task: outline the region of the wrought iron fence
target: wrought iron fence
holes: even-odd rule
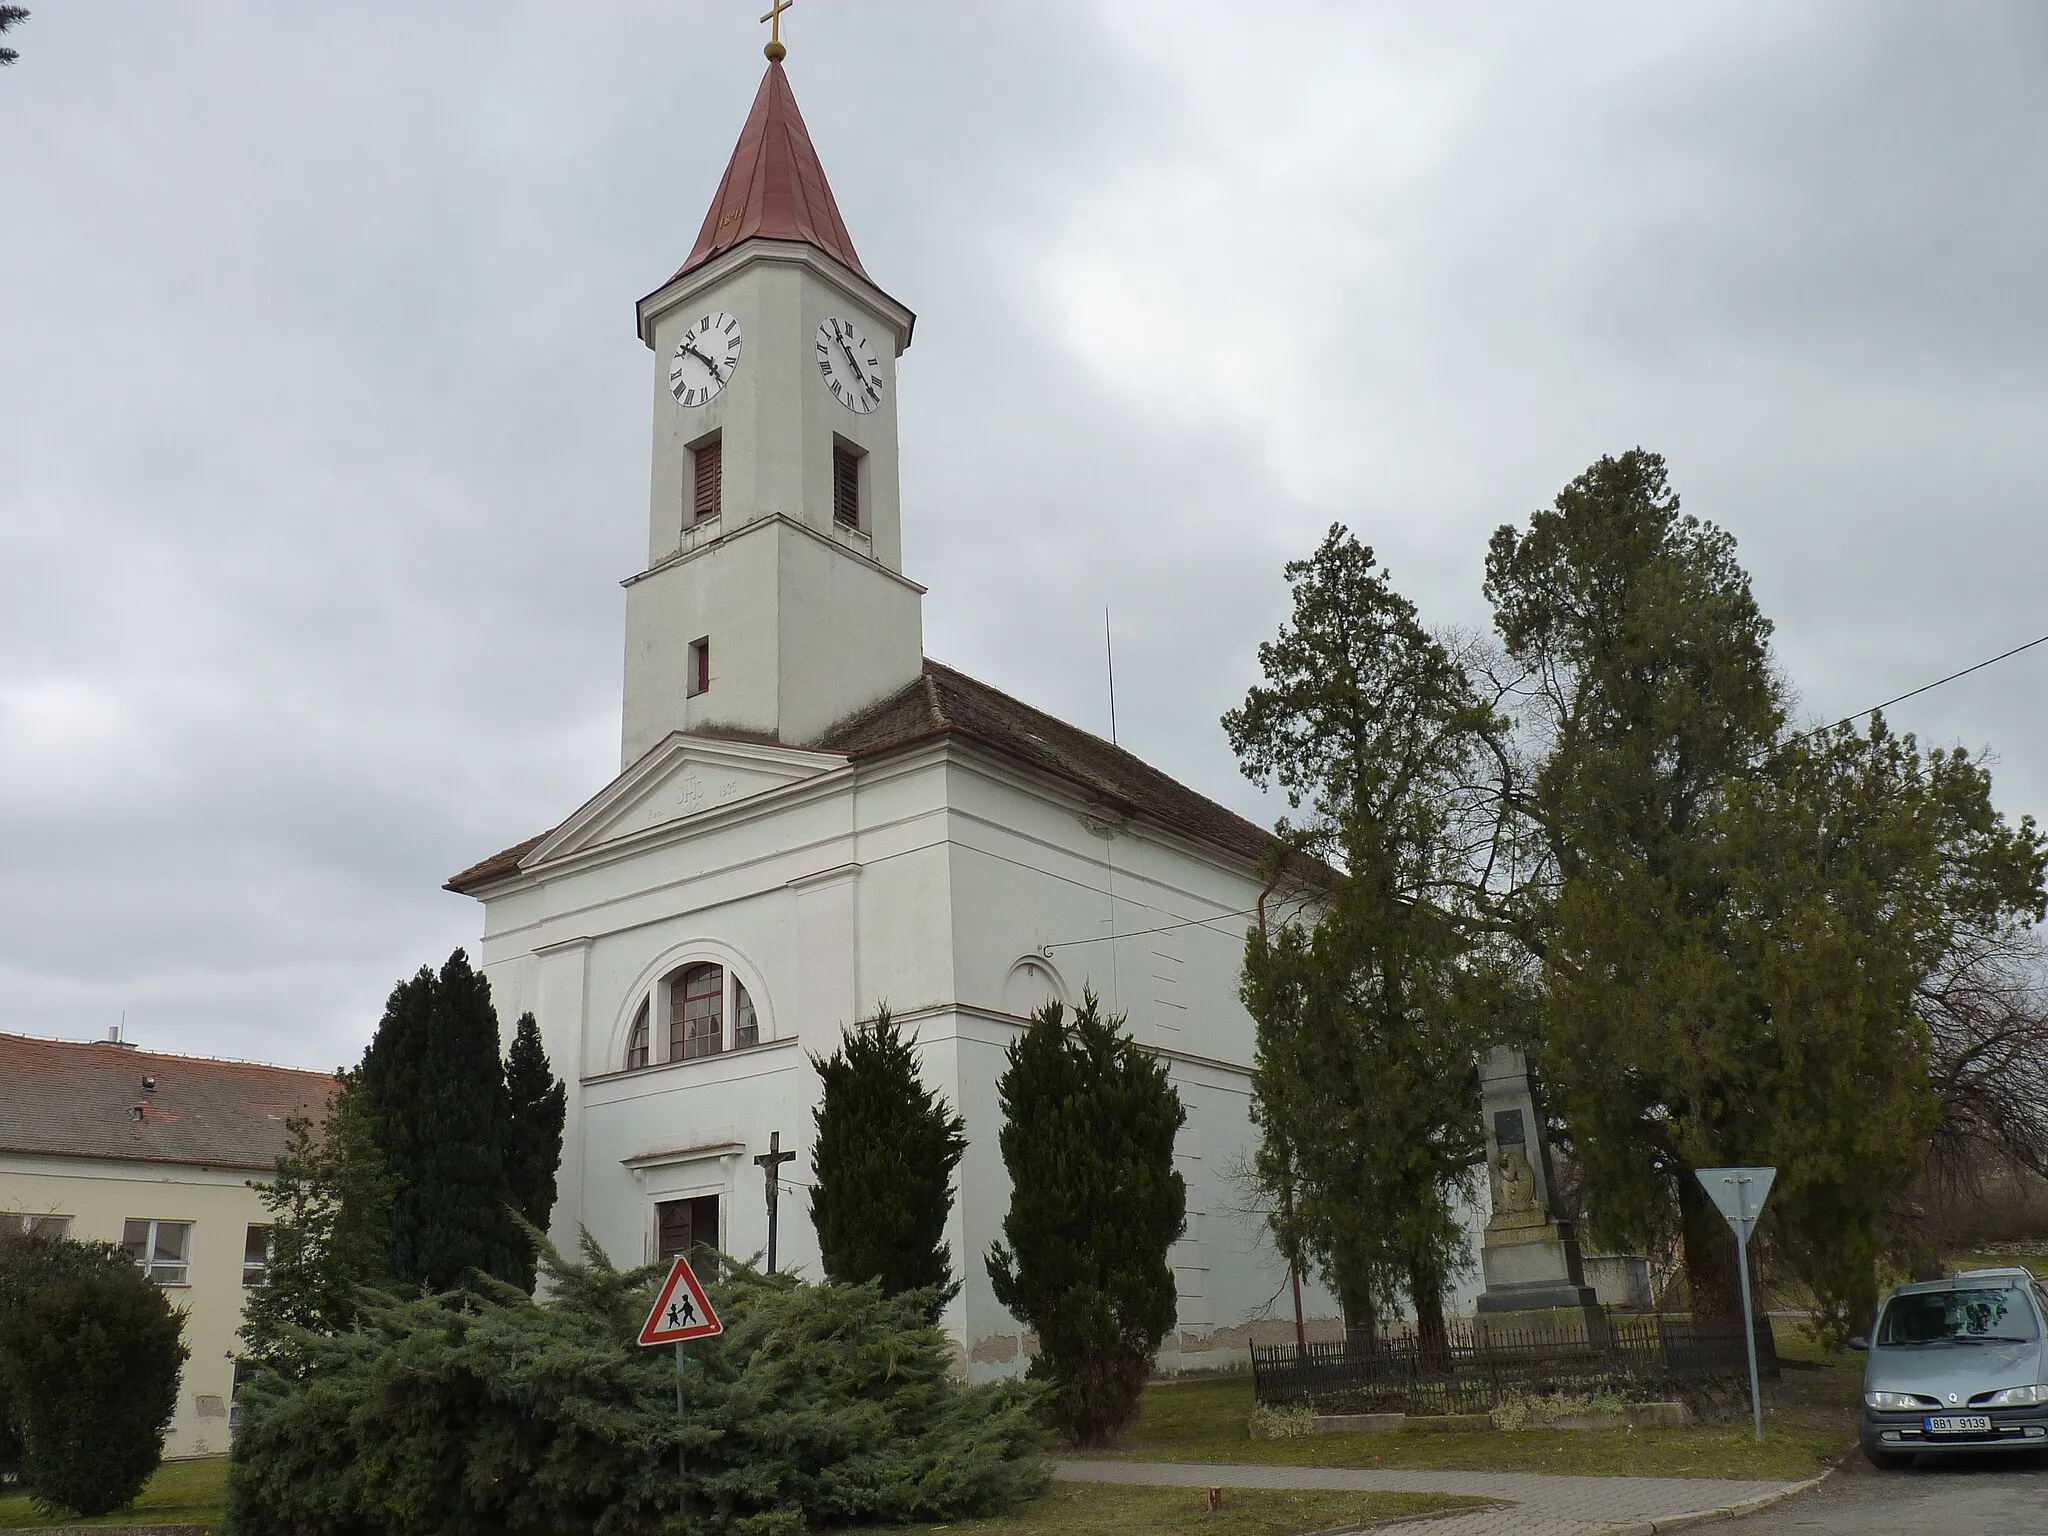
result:
[[[1631,1396],[1657,1395],[1747,1376],[1746,1347],[1741,1323],[1696,1322],[1688,1316],[1608,1315],[1604,1329],[1585,1330],[1547,1323],[1512,1325],[1494,1320],[1453,1322],[1443,1348],[1430,1347],[1412,1335],[1350,1339],[1297,1346],[1252,1346],[1255,1398],[1267,1406],[1307,1403],[1324,1412],[1470,1413],[1490,1410],[1508,1394],[1619,1392]],[[1759,1366],[1765,1375],[1776,1377],[1777,1363],[1769,1329],[1758,1331]]]

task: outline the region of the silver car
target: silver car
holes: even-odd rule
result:
[[[2000,1451],[2048,1452],[2048,1291],[2024,1268],[1961,1271],[1949,1280],[1911,1284],[1892,1293],[1882,1306],[1872,1336],[1851,1338],[1849,1347],[1869,1351],[1864,1381],[1861,1446],[1870,1463],[1885,1469],[1905,1466],[1915,1454]]]

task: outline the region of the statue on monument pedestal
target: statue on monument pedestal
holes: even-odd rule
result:
[[[1507,1144],[1501,1148],[1496,1163],[1494,1210],[1487,1229],[1546,1225],[1549,1216],[1537,1203],[1534,1173],[1521,1147]]]
[[[1605,1314],[1585,1280],[1579,1243],[1572,1222],[1560,1218],[1553,1196],[1554,1181],[1531,1069],[1523,1051],[1504,1047],[1491,1050],[1481,1061],[1482,1110],[1486,1129],[1492,1214],[1481,1237],[1481,1263],[1486,1287],[1476,1303],[1483,1331],[1488,1321],[1523,1323],[1543,1320],[1582,1330],[1590,1340],[1606,1337]]]

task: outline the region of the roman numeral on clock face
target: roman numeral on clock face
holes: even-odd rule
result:
[[[676,346],[668,374],[668,387],[679,405],[688,408],[706,405],[718,396],[734,375],[742,355],[743,335],[738,318],[723,311],[703,315],[683,333]]]

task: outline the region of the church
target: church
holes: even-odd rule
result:
[[[688,258],[636,306],[638,333],[654,357],[650,510],[645,568],[627,578],[621,772],[561,823],[455,875],[447,885],[484,905],[483,964],[504,1020],[531,1010],[570,1093],[553,1237],[568,1251],[585,1227],[617,1263],[637,1264],[701,1245],[748,1258],[768,1247],[767,1176],[755,1160],[775,1144],[798,1155],[780,1167],[779,1267],[820,1274],[805,1192],[819,1081],[810,1063],[886,1005],[918,1044],[924,1079],[965,1117],[968,1139],[949,1236],[962,1289],[943,1320],[970,1377],[1019,1371],[1032,1343],[992,1294],[983,1261],[1009,1207],[996,1088],[1007,1050],[1040,1004],[1093,990],[1166,1065],[1189,1116],[1175,1150],[1188,1190],[1187,1232],[1172,1254],[1180,1312],[1161,1364],[1192,1366],[1241,1361],[1248,1341],[1293,1337],[1286,1272],[1240,1178],[1257,1141],[1248,1115],[1254,1028],[1237,995],[1244,933],[1260,903],[1269,834],[1115,746],[924,655],[920,586],[906,570],[899,489],[896,372],[916,316],[864,269],[796,105],[779,43]],[[1333,1320],[1329,1298],[1307,1289],[1309,1315]]]

